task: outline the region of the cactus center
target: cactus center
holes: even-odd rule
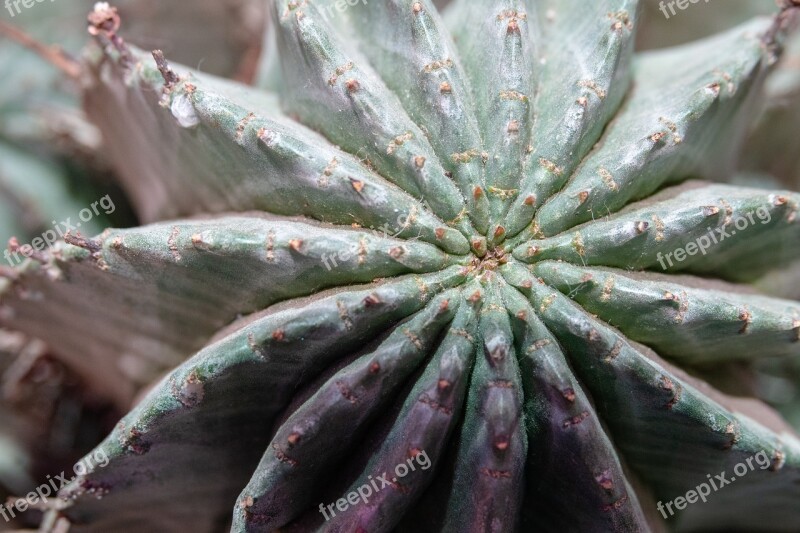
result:
[[[494,271],[501,265],[508,263],[510,256],[502,246],[492,248],[482,257],[473,256],[469,268],[474,274],[479,275],[483,272],[488,271]]]

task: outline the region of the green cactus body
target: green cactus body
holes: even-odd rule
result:
[[[800,358],[800,302],[757,293],[751,284],[800,258],[799,193],[707,183],[728,176],[796,10],[791,2],[773,18],[757,19],[709,39],[656,52],[633,53],[640,8],[636,0],[456,0],[442,16],[429,0],[354,2],[335,16],[310,0],[270,2],[280,73],[266,82],[275,93],[202,74],[125,44],[117,34],[114,11],[99,4],[90,18],[98,43],[83,55],[85,108],[145,226],[71,241],[16,269],[0,285],[2,324],[42,338],[99,390],[125,407],[145,385],[155,383],[99,447],[111,460],[62,489],[71,506],[50,512],[67,518],[75,531],[161,530],[232,531],[612,531],[800,529],[800,438],[766,405],[726,395],[697,378],[711,366]],[[662,505],[760,453],[769,461],[674,516],[658,511]],[[276,72],[276,65],[265,59],[262,72]]]

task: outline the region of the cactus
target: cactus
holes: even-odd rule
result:
[[[765,97],[762,102],[763,109],[749,133],[742,151],[741,173],[731,176],[731,183],[756,183],[764,187],[797,190],[800,177],[800,140],[792,132],[800,117],[800,74],[800,36],[796,32],[787,43],[782,58],[765,84]],[[692,10],[691,16],[681,16],[679,24],[675,24],[675,19],[666,19],[658,10],[657,3],[645,4],[644,23],[637,40],[639,49],[658,48],[696,39],[742,22],[750,17],[768,14],[773,7],[767,2],[759,3],[731,0],[724,10],[715,9],[710,5],[697,5],[702,9]],[[800,366],[796,359],[776,359],[756,363],[759,373],[748,380],[753,393],[771,402],[796,427],[800,427]],[[751,283],[762,292],[790,299],[800,300],[800,261],[796,261],[771,270]]]
[[[103,134],[105,152],[144,226],[87,236],[72,232],[58,245],[0,276],[0,324],[43,339],[71,368],[119,407],[136,404],[97,448],[110,462],[77,477],[47,510],[45,524],[70,524],[70,531],[256,531],[527,531],[800,530],[800,438],[782,418],[759,400],[742,400],[739,381],[722,379],[734,365],[800,361],[800,303],[754,289],[770,272],[800,260],[800,193],[712,183],[732,176],[762,94],[797,17],[797,0],[783,0],[778,13],[680,47],[637,54],[634,45],[641,12],[638,0],[455,0],[441,15],[430,0],[351,1],[341,9],[304,0],[269,1],[271,22],[254,87],[205,74],[128,44],[117,10],[100,2],[88,16],[94,43],[73,66],[79,70],[86,116]],[[738,478],[682,510],[673,502],[719,473]],[[755,456],[767,461],[742,473],[736,468]]]

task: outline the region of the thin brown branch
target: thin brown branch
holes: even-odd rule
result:
[[[797,27],[800,16],[800,0],[779,0],[778,4],[781,10],[776,16],[772,27],[768,30],[763,39],[768,46],[772,46],[776,45],[778,34],[782,32],[791,31]]]
[[[166,89],[171,89],[175,84],[179,82],[179,78],[170,67],[164,56],[163,50],[154,50],[152,54],[158,69],[164,79]]]
[[[102,247],[101,243],[95,240],[83,237],[80,233],[73,235],[68,231],[64,236],[64,240],[69,244],[85,249],[94,254],[101,251]]]
[[[121,26],[121,20],[116,7],[111,6],[107,3],[102,3],[98,2],[88,16],[87,19],[89,23],[88,32],[102,43],[105,41],[111,44],[119,53],[123,64],[130,65],[134,62],[130,50],[122,37],[117,34]]]
[[[40,251],[36,250],[30,245],[21,245],[16,237],[11,237],[8,242],[8,251],[12,254],[22,254],[24,257],[32,259],[45,265],[49,260],[46,254]]]
[[[47,45],[40,42],[17,27],[4,21],[0,20],[0,35],[4,35],[12,40],[36,53],[46,61],[54,66],[63,72],[72,79],[77,79],[80,77],[82,70],[80,63],[70,56],[58,45]]]

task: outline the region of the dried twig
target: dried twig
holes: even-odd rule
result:
[[[123,63],[129,64],[133,64],[133,58],[127,46],[124,41],[117,33],[121,25],[121,19],[116,8],[111,6],[106,2],[98,2],[88,16],[87,19],[89,23],[88,32],[99,40],[110,42],[120,54]]]
[[[0,20],[0,34],[4,35],[23,46],[33,51],[45,60],[63,72],[72,79],[78,79],[82,71],[82,68],[79,62],[73,58],[57,45],[47,45],[38,41],[34,38],[15,26],[4,21]]]

